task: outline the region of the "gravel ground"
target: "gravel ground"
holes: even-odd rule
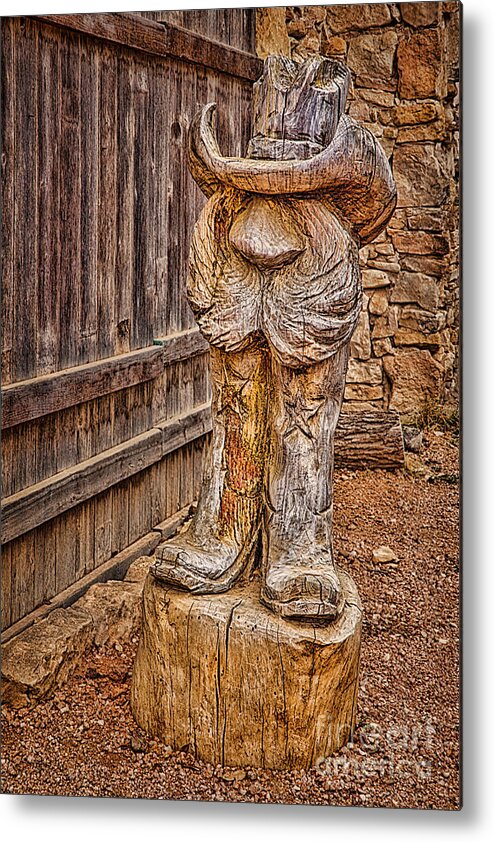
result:
[[[226,769],[197,762],[186,750],[175,752],[156,740],[150,740],[135,723],[129,709],[130,674],[137,641],[108,650],[92,651],[83,670],[49,701],[33,709],[3,710],[2,791],[9,793],[349,805],[452,810],[460,807],[459,742],[459,571],[458,550],[459,504],[457,440],[448,433],[427,431],[421,455],[408,457],[408,473],[366,472],[335,474],[335,542],[340,565],[349,571],[358,585],[365,611],[357,730],[352,744],[310,771],[266,772],[256,769]],[[396,553],[396,562],[374,563],[372,551],[384,544]]]

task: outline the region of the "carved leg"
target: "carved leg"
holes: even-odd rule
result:
[[[156,577],[178,587],[199,593],[213,593],[228,590],[248,563],[255,546],[261,522],[263,498],[264,466],[267,443],[267,418],[269,354],[266,346],[258,346],[239,353],[229,354],[212,347],[211,352],[213,430],[210,445],[204,456],[202,488],[197,511],[187,532],[171,539],[158,548],[153,572]]]
[[[271,454],[267,486],[268,504],[263,547],[263,582],[261,598],[264,603],[283,616],[310,620],[335,618],[343,608],[342,589],[333,561],[332,544],[332,495],[333,439],[343,396],[348,355],[348,344],[335,355],[324,362],[299,371],[282,365],[272,358],[273,399],[271,425]]]

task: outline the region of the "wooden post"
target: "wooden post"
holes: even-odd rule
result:
[[[163,586],[150,574],[146,580],[143,598],[143,627],[133,675],[131,705],[136,721],[146,730],[177,750],[186,746],[199,758],[213,764],[270,768],[308,768],[333,753],[350,740],[355,723],[361,626],[361,608],[356,588],[350,577],[340,571],[346,601],[344,610],[337,621],[330,624],[314,625],[286,620],[259,604],[259,580],[237,584],[225,595],[199,596]]]

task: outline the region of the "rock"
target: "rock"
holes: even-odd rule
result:
[[[380,272],[389,273],[393,275],[399,273],[401,269],[400,264],[394,261],[388,261],[384,259],[376,260],[378,259],[369,259],[367,263],[368,268],[379,270]]]
[[[391,293],[391,302],[404,303],[416,303],[426,311],[435,311],[439,305],[439,290],[435,278],[421,273],[403,272],[398,277]]]
[[[392,29],[381,32],[371,33],[355,37],[350,42],[348,52],[348,65],[354,74],[357,86],[376,88],[393,91],[396,87],[396,83],[393,77],[393,70],[396,47],[398,40],[397,34]],[[366,6],[360,5],[357,10],[361,13]]]
[[[389,564],[396,563],[398,559],[394,551],[390,548],[386,546],[381,546],[373,550],[372,555],[373,562],[376,564]]]
[[[306,6],[302,7],[303,15],[304,19],[310,24],[316,24],[320,23],[324,20],[326,16],[327,10],[325,6],[311,5]]]
[[[390,92],[365,88],[362,88],[359,92],[359,96],[363,99],[374,104],[385,107],[389,107],[393,106],[395,99],[394,94]]]
[[[119,640],[130,640],[131,636],[139,630],[140,624],[140,607],[143,582],[109,581],[104,583],[98,583],[90,587],[86,593],[77,603],[92,616],[95,632],[94,643],[99,646],[107,644],[111,645]]]
[[[409,330],[401,328],[394,333],[394,342],[396,346],[409,346],[423,348],[429,347],[435,350],[442,345],[442,338],[440,334],[429,334],[416,330]]]
[[[321,38],[320,50],[322,55],[329,57],[335,57],[342,58],[346,55],[347,49],[347,43],[343,38],[336,36],[329,36],[324,28]]]
[[[373,269],[362,269],[362,282],[364,289],[374,289],[389,286],[391,282],[389,277],[385,271]]]
[[[397,410],[402,415],[402,422],[414,418],[417,412],[429,401],[438,401],[442,379],[442,368],[434,359],[429,351],[425,349],[411,349],[399,348],[393,356],[383,357],[384,370],[391,383],[391,394],[389,409]]]
[[[374,355],[377,357],[381,357],[385,355],[395,353],[390,339],[391,338],[387,337],[382,339],[375,339],[372,344]]]
[[[400,41],[397,51],[398,85],[399,96],[403,99],[415,99],[433,97],[438,93],[438,83],[441,72],[441,49],[437,29],[428,29],[413,33],[409,38]]]
[[[366,360],[370,358],[371,354],[371,345],[369,319],[367,311],[363,310],[359,315],[356,327],[350,342],[350,352],[352,357],[361,360]]]
[[[431,475],[431,473],[427,467],[415,453],[405,453],[405,471],[412,476],[422,477],[428,480]]]
[[[402,267],[405,270],[438,277],[442,276],[444,269],[443,261],[427,256],[416,256],[403,254],[400,259]]]
[[[406,211],[407,222],[409,229],[428,230],[426,231],[441,232],[443,229],[445,220],[443,215],[439,210],[418,208],[408,208]]]
[[[132,735],[130,743],[130,748],[136,753],[145,753],[147,750],[147,741],[138,736]]]
[[[246,779],[246,773],[245,769],[224,769],[219,772],[218,776],[223,780],[230,782],[240,781]]]
[[[446,129],[444,121],[435,121],[428,124],[402,128],[397,132],[396,142],[399,144],[406,144],[420,142],[425,142],[445,140],[446,136]]]
[[[350,358],[348,365],[346,383],[359,383],[373,385],[378,385],[382,384],[382,366],[380,362],[376,360],[370,360],[366,362],[360,362]]]
[[[313,30],[309,30],[307,34],[300,43],[299,54],[305,57],[310,53],[319,53],[320,49],[320,37],[319,33]]]
[[[378,26],[382,26],[391,22],[391,16],[388,5],[381,3],[379,4],[335,5],[326,7],[326,17],[327,23],[333,33],[338,33],[345,32],[349,30],[364,30],[370,27]]]
[[[371,297],[369,303],[369,312],[374,315],[384,315],[388,308],[388,297],[386,292],[382,290],[377,290]]]
[[[388,230],[394,229],[399,230],[404,230],[407,226],[407,211],[403,208],[396,208],[388,224]]]
[[[380,255],[391,257],[395,257],[395,251],[391,242],[380,243],[374,244],[372,248],[372,252],[373,256]]]
[[[372,254],[374,257],[379,254],[384,256],[391,257],[395,257],[395,251],[392,243],[388,242],[378,243],[373,245],[372,250]]]
[[[299,18],[289,22],[286,28],[287,30],[288,36],[292,37],[298,40],[304,38],[307,33],[307,21],[303,18]]]
[[[433,144],[408,144],[397,146],[393,158],[393,173],[397,187],[398,195],[397,207],[405,207],[440,206],[447,197],[447,184],[440,165],[435,155]]]
[[[405,328],[422,332],[432,334],[441,330],[445,327],[446,319],[445,313],[441,311],[431,312],[411,306],[406,306],[401,309],[399,316],[399,326]]]
[[[406,23],[414,27],[422,27],[429,26],[438,21],[439,3],[435,2],[412,2],[408,3],[400,3],[399,7],[401,14],[402,20]]]
[[[285,11],[283,7],[258,8],[256,10],[256,47],[257,55],[263,59],[272,54],[283,55],[290,56],[290,46],[285,19]]]
[[[368,402],[360,401],[349,401],[345,400],[343,406],[344,411],[349,412],[356,412],[360,413],[370,411],[375,411],[376,407],[374,404]]]
[[[13,707],[19,707],[49,697],[56,689],[64,684],[79,664],[81,659],[94,640],[94,629],[93,620],[89,612],[83,608],[73,606],[65,609],[55,609],[50,615],[7,642],[3,648],[2,663],[2,702]]]
[[[138,558],[130,565],[124,578],[124,581],[128,582],[141,583],[143,584],[152,562],[150,556],[145,555]]]
[[[398,322],[396,308],[393,307],[383,316],[377,318],[374,323],[372,330],[372,340],[383,339],[393,336],[399,327]]]
[[[397,126],[416,125],[430,122],[436,119],[438,112],[438,104],[434,102],[421,102],[417,103],[404,103],[396,106],[393,110],[393,121]]]
[[[441,235],[420,231],[409,232],[405,231],[397,231],[391,233],[393,244],[398,251],[402,253],[421,255],[428,255],[430,254],[443,255],[447,254],[449,250],[449,244],[447,238]]]
[[[421,448],[423,440],[423,432],[418,427],[407,425],[402,425],[404,445],[405,451],[414,453],[418,453]]]
[[[358,121],[366,121],[370,120],[370,108],[369,104],[364,101],[360,100],[354,100],[350,105],[348,112],[349,116]]]
[[[354,401],[368,401],[379,400],[383,398],[383,386],[372,386],[356,384],[348,384],[345,388],[344,396],[345,400]]]

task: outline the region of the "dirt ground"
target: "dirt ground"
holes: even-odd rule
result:
[[[335,479],[335,541],[339,565],[348,570],[357,583],[365,610],[357,729],[352,744],[310,771],[266,772],[256,769],[226,769],[197,762],[186,750],[177,753],[157,741],[148,739],[132,718],[129,707],[130,676],[137,640],[110,650],[93,651],[81,672],[50,700],[32,709],[2,712],[2,791],[8,793],[292,803],[401,807],[452,810],[460,807],[459,742],[459,533],[458,441],[451,433],[428,430],[420,456],[409,456],[408,472],[337,472]],[[398,559],[392,563],[373,563],[373,550],[383,545],[390,547]]]

